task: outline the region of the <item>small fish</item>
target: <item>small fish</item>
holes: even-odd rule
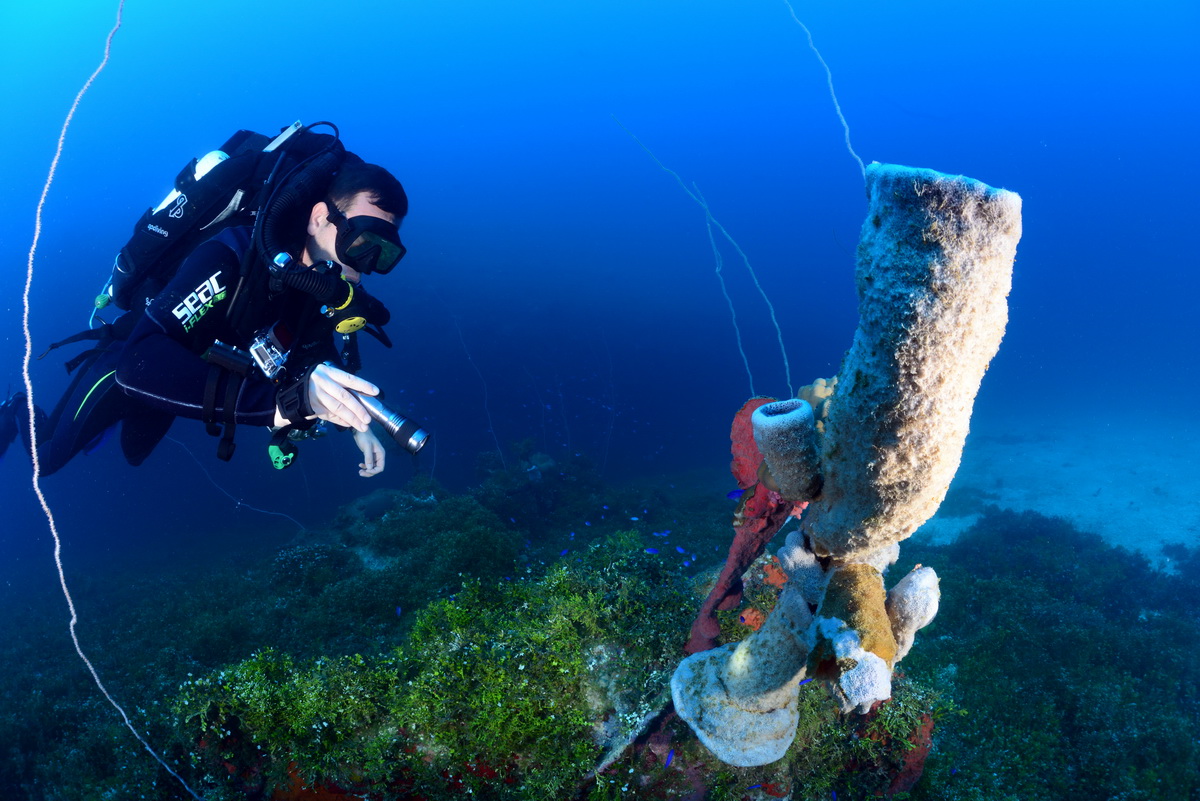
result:
[[[651,554],[658,554],[659,552],[657,548],[654,548],[648,547],[644,549],[646,553]]]
[[[727,498],[731,500],[737,500],[744,494],[745,490],[741,489],[737,489],[727,493]]]
[[[664,763],[664,767],[669,767],[673,761],[675,750],[671,749],[668,754]]]
[[[681,546],[676,546],[676,551],[681,554],[685,554],[686,550]]]
[[[591,522],[589,521],[585,521],[585,526],[591,526]]]
[[[560,553],[560,557],[565,556],[568,554],[569,550],[570,549],[564,548]]]
[[[396,614],[398,617],[402,615],[402,607],[398,605],[395,609]]]
[[[510,517],[510,522],[514,524],[516,523],[516,521],[514,517]]]
[[[603,504],[602,509],[606,510],[610,509],[608,505],[604,505]]]
[[[635,516],[631,516],[630,519],[632,521],[639,521],[639,517]]]
[[[763,786],[760,784],[756,784],[746,788],[747,790],[751,790],[760,788]]]
[[[662,537],[667,537],[669,532],[659,532],[655,531],[657,532],[651,532],[653,536]]]
[[[573,539],[575,536],[575,532],[571,531],[569,535],[569,539]]]
[[[805,679],[800,682],[799,681],[799,686],[801,686],[810,682],[814,680],[810,677]]]

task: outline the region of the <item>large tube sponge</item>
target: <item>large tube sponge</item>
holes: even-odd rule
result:
[[[1021,229],[1021,197],[967,178],[932,171],[875,163],[867,169],[869,208],[859,244],[856,275],[860,322],[838,375],[837,394],[826,422],[821,463],[824,480],[821,496],[808,507],[804,526],[818,553],[845,560],[907,538],[937,510],[957,469],[977,390],[1004,333],[1014,256]]]

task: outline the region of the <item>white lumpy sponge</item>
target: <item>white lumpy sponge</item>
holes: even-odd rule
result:
[[[824,594],[829,577],[818,562],[815,555],[805,547],[803,536],[800,531],[794,530],[787,535],[785,544],[777,554],[781,567],[788,574],[788,585],[796,587],[805,601],[815,607],[819,604]]]
[[[889,698],[891,694],[891,669],[885,660],[862,648],[858,634],[837,618],[817,618],[817,629],[832,645],[834,653],[840,664],[854,664],[848,669],[843,669],[835,687],[844,712],[856,711],[861,714],[868,712],[874,703]]]
[[[939,578],[931,567],[918,566],[888,592],[886,606],[888,615],[897,644],[896,661],[902,660],[911,648],[917,631],[930,623],[937,614],[940,600]]]

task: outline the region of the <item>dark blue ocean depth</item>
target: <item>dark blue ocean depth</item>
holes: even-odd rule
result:
[[[553,458],[583,453],[613,482],[709,482],[715,494],[727,491],[728,423],[752,390],[717,276],[702,211],[620,126],[632,132],[689,186],[694,183],[748,257],[778,317],[794,387],[836,372],[855,325],[854,251],[865,208],[862,177],[845,144],[823,70],[782,1],[526,2],[129,2],[108,66],[78,108],[47,203],[30,300],[34,354],[85,325],[93,298],[140,212],[161,200],[181,166],[244,126],[268,133],[294,121],[334,120],[352,150],[395,171],[412,199],[403,234],[411,253],[400,270],[369,285],[393,310],[391,352],[367,340],[364,375],[383,386],[391,403],[435,432],[421,466],[455,489],[475,483],[478,454],[529,439]],[[1200,13],[1191,2],[970,4],[939,2],[796,3],[827,63],[857,152],[864,158],[964,174],[1023,195],[1025,214],[1006,339],[984,383],[976,412],[1036,425],[1047,408],[1100,411],[1131,425],[1137,416],[1185,414],[1197,391],[1195,208],[1198,68],[1193,40]],[[261,434],[243,429],[235,462],[220,464],[199,424],[181,420],[145,467],[130,469],[108,444],[44,482],[71,552],[83,566],[177,559],[182,553],[235,548],[250,533],[284,537],[294,524],[254,513],[238,501],[318,525],[345,502],[376,486],[401,486],[413,473],[406,455],[393,452],[387,473],[368,482],[356,477],[356,454],[345,436],[306,446],[295,469],[272,471]],[[4,4],[0,24],[10,35],[0,54],[0,93],[7,122],[0,244],[0,384],[20,384],[22,288],[35,209],[63,117],[79,87],[99,62],[116,3]],[[16,447],[0,463],[0,572],[51,574],[49,533],[28,487],[29,467]],[[737,252],[722,241],[723,270],[757,393],[783,396],[790,390],[770,313]],[[40,403],[51,407],[68,379],[56,353],[32,365]]]

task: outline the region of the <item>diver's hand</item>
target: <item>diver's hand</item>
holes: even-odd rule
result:
[[[309,404],[317,418],[342,426],[350,427],[360,432],[366,432],[371,421],[369,413],[350,390],[354,390],[367,395],[377,395],[380,391],[375,385],[352,374],[322,363],[314,369],[309,377],[308,396]]]
[[[359,465],[359,475],[364,478],[373,476],[383,472],[385,465],[385,451],[380,441],[370,429],[364,432],[355,431],[353,435],[356,444],[363,456],[363,461]]]
[[[313,368],[307,379],[305,402],[312,414],[309,418],[318,418],[340,426],[352,428],[360,432],[366,432],[371,419],[366,409],[353,394],[352,390],[368,395],[377,395],[380,391],[374,384],[327,364],[321,364]],[[286,425],[289,421],[280,408],[276,409],[276,423]]]

